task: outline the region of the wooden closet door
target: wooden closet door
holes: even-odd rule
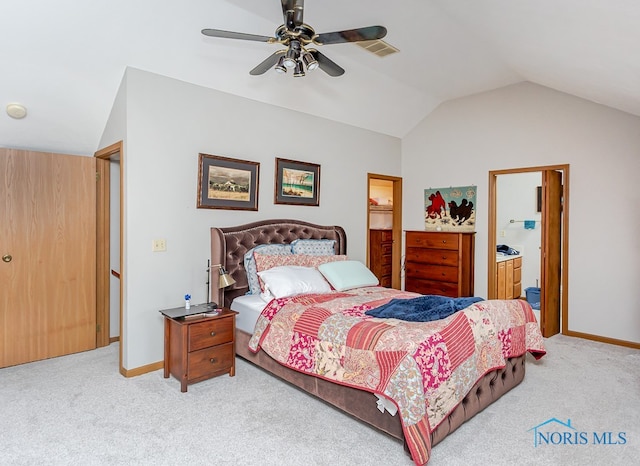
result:
[[[553,170],[545,170],[543,174],[542,251],[544,251],[541,267],[541,327],[542,335],[547,338],[560,333],[560,318],[562,263],[562,205],[563,199],[562,172]]]
[[[96,348],[96,230],[95,159],[87,157],[24,151],[0,148],[0,286],[0,367],[13,365]]]

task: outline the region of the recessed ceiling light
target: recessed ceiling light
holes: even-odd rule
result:
[[[21,119],[25,117],[27,113],[26,107],[20,104],[16,103],[9,103],[6,108],[7,114],[11,117],[15,119]]]

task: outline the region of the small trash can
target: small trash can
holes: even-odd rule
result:
[[[526,299],[533,309],[540,310],[540,288],[536,287],[529,287],[525,289]]]

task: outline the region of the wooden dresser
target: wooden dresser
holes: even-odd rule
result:
[[[474,247],[475,233],[411,231],[407,231],[405,241],[405,290],[425,294],[434,294],[452,297],[459,297],[474,296]]]
[[[369,268],[380,281],[380,286],[388,287],[392,287],[392,249],[393,245],[392,230],[388,229],[370,229],[369,256]]]
[[[497,299],[516,299],[521,297],[522,290],[521,283],[521,277],[522,257],[517,257],[513,258],[508,258],[498,261],[496,269],[497,273],[496,280],[496,295]]]

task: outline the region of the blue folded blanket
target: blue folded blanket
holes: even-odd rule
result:
[[[437,295],[425,295],[416,298],[408,299],[393,299],[389,302],[379,307],[365,312],[369,316],[384,318],[393,318],[407,321],[424,322],[443,319],[458,311],[464,309],[472,304],[483,300],[483,298],[477,297],[471,297],[453,298]]]

